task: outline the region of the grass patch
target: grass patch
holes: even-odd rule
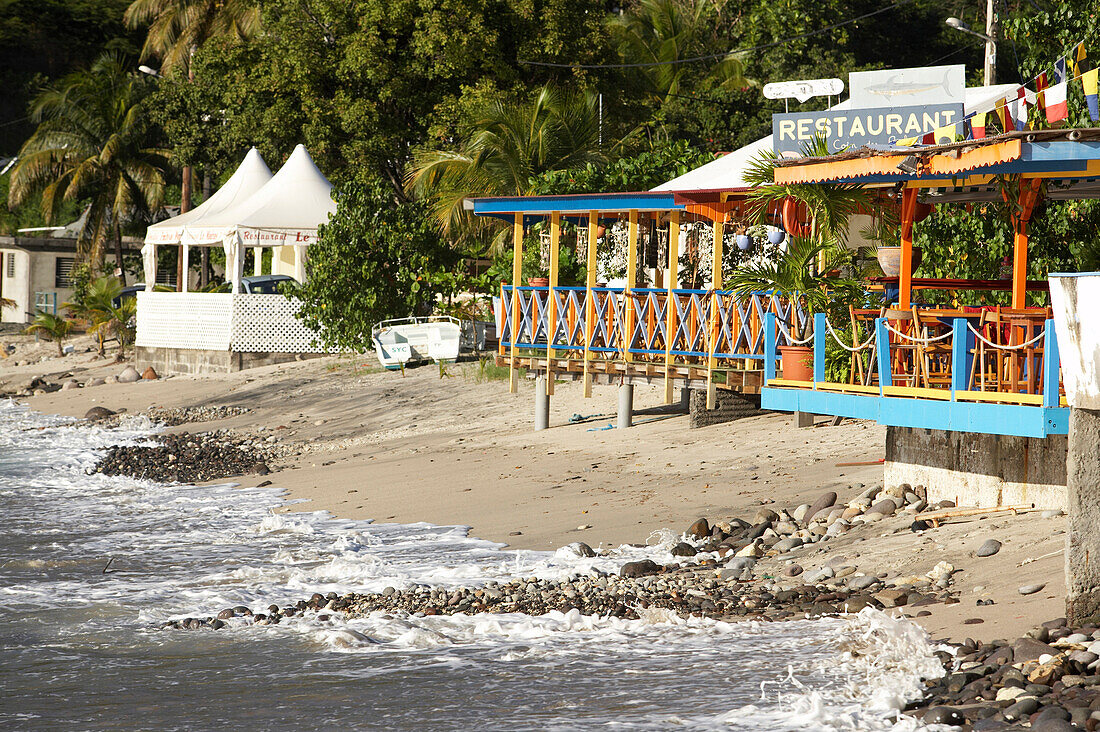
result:
[[[510,370],[508,366],[498,366],[493,358],[489,357],[479,358],[475,377],[476,383],[482,383],[491,381],[508,380]],[[517,369],[520,379],[525,378],[526,373],[526,369],[521,368]]]

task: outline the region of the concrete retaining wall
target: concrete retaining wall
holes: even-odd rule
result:
[[[315,354],[235,352],[214,350],[166,348],[138,346],[135,350],[135,367],[140,371],[151,365],[160,375],[177,374],[228,373],[256,367],[301,360],[318,356]]]
[[[947,499],[961,506],[992,507],[1007,505],[1034,505],[1040,508],[1065,510],[1067,506],[1066,480],[1067,436],[1055,434],[1044,439],[901,427],[887,427],[884,479],[886,485],[905,483],[926,486],[929,502]]]
[[[689,403],[690,428],[702,427],[732,421],[761,413],[759,395],[745,395],[731,391],[721,390],[716,391],[715,408],[710,410],[706,409],[706,392],[702,390],[691,390],[691,395]]]

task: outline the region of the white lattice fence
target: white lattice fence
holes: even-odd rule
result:
[[[300,353],[322,353],[325,349],[313,343],[317,334],[306,327],[295,317],[300,303],[278,294],[233,294],[233,311],[231,349],[237,352]]]
[[[138,292],[136,345],[145,347],[198,349],[230,351],[234,305],[233,295],[216,293]]]

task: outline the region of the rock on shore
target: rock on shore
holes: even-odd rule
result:
[[[190,434],[186,433],[159,435],[155,446],[113,446],[98,464],[96,470],[107,475],[123,475],[165,482],[193,483],[247,474],[269,474],[268,454],[253,441],[231,437],[226,431]]]

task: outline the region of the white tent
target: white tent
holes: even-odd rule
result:
[[[199,206],[187,212],[148,227],[144,245],[142,249],[147,290],[151,290],[155,280],[156,245],[183,244],[186,250],[188,246],[207,243],[196,239],[192,227],[202,226],[203,222],[249,199],[273,177],[271,172],[257,149],[252,147],[238,168],[225,184]]]
[[[770,135],[658,186],[653,191],[678,192],[728,191],[748,188],[749,184],[744,179],[744,174],[750,162],[761,153],[773,148],[772,136]],[[1013,84],[966,88],[964,102],[965,113],[970,114],[979,109],[989,109],[997,101],[1018,87]],[[830,108],[837,111],[849,109],[849,102],[845,101]]]
[[[316,166],[303,145],[298,145],[281,169],[254,195],[232,207],[204,219],[188,231],[199,243],[221,242],[226,252],[227,274],[232,281],[232,292],[238,292],[243,274],[244,252],[246,247],[267,247],[294,246],[294,265],[295,279],[304,280],[304,248],[316,240],[317,229],[337,209],[331,194],[332,185]]]

